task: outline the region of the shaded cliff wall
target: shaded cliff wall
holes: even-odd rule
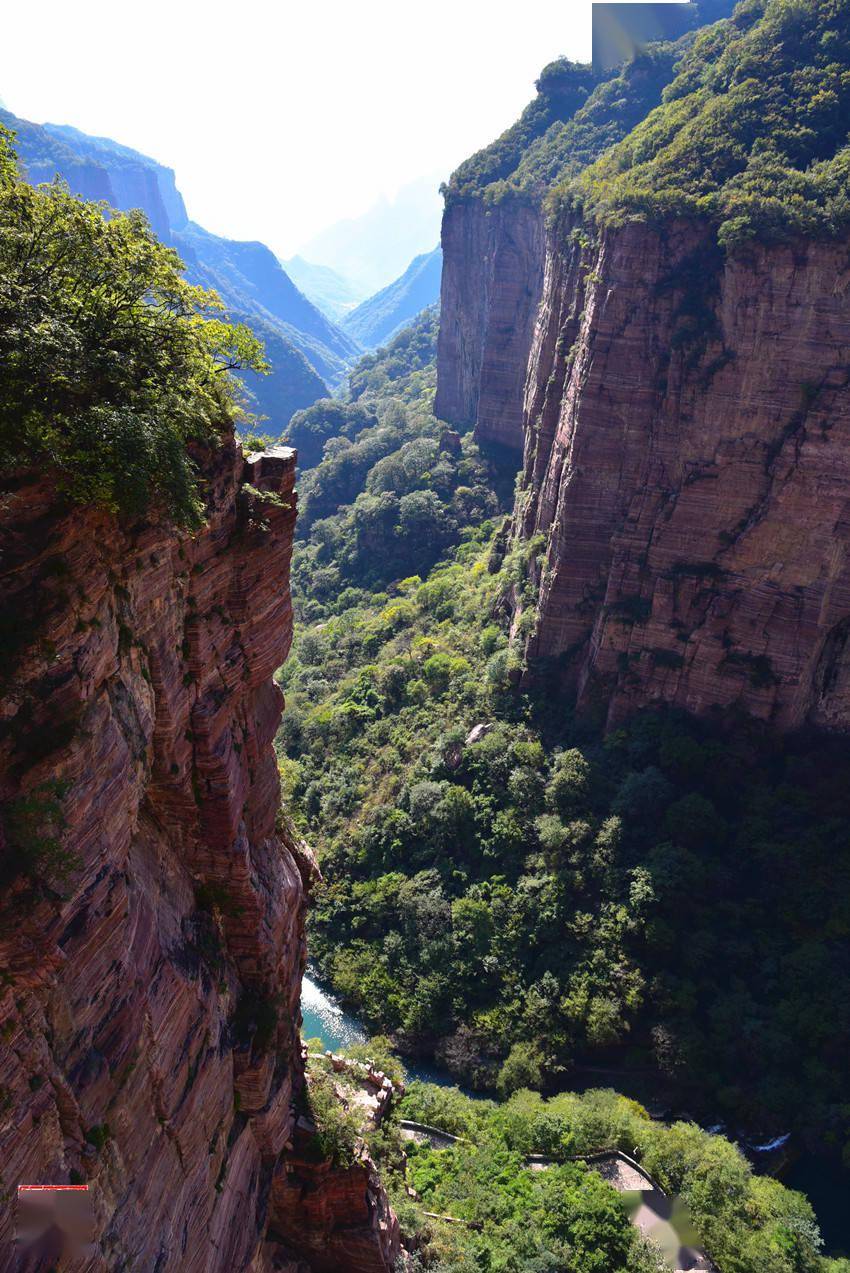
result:
[[[386,1273],[395,1268],[400,1251],[399,1225],[371,1158],[366,1154],[346,1168],[335,1168],[326,1163],[317,1163],[309,1151],[309,1137],[298,1127],[293,1152],[288,1155],[285,1170],[274,1175],[269,1203],[271,1230],[291,1247],[297,1248],[308,1260],[311,1273]]]
[[[296,1119],[293,1103],[304,1079],[299,1037],[306,887],[315,868],[309,853],[280,819],[278,774],[272,744],[283,703],[271,676],[288,654],[292,633],[289,572],[295,517],[295,452],[286,448],[246,459],[233,439],[202,459],[209,523],[194,537],[148,523],[124,532],[109,515],[61,505],[51,484],[28,475],[6,482],[0,513],[4,688],[0,729],[0,967],[0,1167],[4,1204],[0,1211],[0,1270],[30,1267],[12,1243],[13,1195],[18,1183],[90,1182],[97,1216],[97,1269],[230,1270],[291,1267],[267,1226],[268,1198]],[[59,846],[71,866],[64,882],[53,869]],[[360,1211],[379,1205],[364,1176]],[[375,1245],[372,1268],[389,1268],[389,1255]]]
[[[442,229],[443,267],[441,289],[441,317],[438,342],[438,384],[434,411],[439,417],[461,427],[475,425],[475,439],[520,450],[523,444],[522,411],[527,362],[543,281],[545,239],[543,214],[529,202],[513,197],[491,206],[480,200],[455,202],[446,208]]]
[[[614,723],[635,708],[661,700],[701,714],[739,709],[787,730],[805,723],[841,730],[850,722],[850,260],[846,243],[755,247],[733,259],[721,256],[709,228],[679,223],[655,229],[634,223],[599,233],[562,225],[551,231],[540,311],[532,342],[525,407],[524,488],[518,498],[514,524],[526,538],[542,532],[530,570],[538,592],[526,651],[533,672],[548,664],[575,693],[580,707]]]
[[[187,224],[188,218],[183,198],[177,187],[175,171],[107,138],[91,137],[73,126],[49,124],[43,126],[45,132],[95,164],[102,164],[110,182],[114,197],[109,200],[111,206],[121,208],[140,207],[145,210],[160,237],[167,237],[167,231],[181,228]]]

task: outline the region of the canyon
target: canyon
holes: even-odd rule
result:
[[[591,67],[552,62],[520,123],[461,167],[446,188],[439,329],[432,309],[353,371],[345,394],[302,415],[305,473],[295,653],[290,582],[297,510],[295,449],[238,439],[239,404],[215,377],[257,365],[171,282],[140,288],[129,328],[121,317],[139,257],[130,252],[105,315],[74,300],[100,293],[71,273],[49,308],[29,262],[43,239],[20,214],[50,197],[19,189],[6,158],[8,288],[0,296],[9,368],[0,513],[0,1270],[50,1268],[56,1234],[28,1253],[15,1241],[15,1191],[24,1183],[89,1186],[95,1229],[85,1269],[384,1273],[411,1266],[386,1180],[424,1262],[448,1269],[427,1201],[451,1157],[430,1164],[344,1119],[369,1107],[373,1133],[393,1098],[394,1046],[445,1063],[462,1082],[527,1106],[528,1137],[552,1133],[557,1157],[582,1125],[589,1150],[603,1146],[585,1112],[622,1098],[591,1092],[586,1105],[563,1090],[581,1065],[607,1076],[621,1060],[703,1095],[732,1135],[741,1110],[777,1144],[808,1135],[837,1154],[846,1146],[841,985],[846,979],[846,786],[836,754],[850,717],[850,261],[840,199],[829,232],[788,232],[769,197],[770,232],[723,235],[726,189],[689,194],[621,180],[635,154],[661,153],[664,111],[727,85],[722,39],[735,51],[760,19],[755,0],[739,9],[734,31],[657,48],[605,79]],[[759,1270],[795,1224],[807,1247],[788,1273],[821,1268],[814,1217],[719,1138],[654,1122],[635,1105],[615,1132],[677,1164],[680,1143],[699,1143],[715,1193],[702,1199],[705,1249]],[[171,172],[113,144],[52,128],[85,192],[151,205],[155,230],[186,253],[194,278],[277,297],[280,322],[295,290],[261,245],[223,241],[188,223]],[[378,1038],[384,1063],[331,1055],[300,1036],[309,901],[315,965]],[[502,1166],[452,1220],[482,1268],[497,1245],[539,1238],[510,1208],[494,1223]],[[453,1136],[487,1157],[490,1132],[471,1109]],[[835,32],[814,29],[811,67],[827,84]],[[577,1184],[547,1255],[554,1262],[581,1210]],[[114,266],[120,220],[87,213]],[[557,1089],[563,1125],[537,1124],[536,1104]],[[432,1123],[459,1095],[413,1093]],[[336,383],[357,351],[347,336],[324,371]],[[185,461],[191,492],[164,481],[165,455]],[[59,277],[68,253],[62,235],[42,277]],[[326,330],[311,307],[299,311],[311,339]],[[616,151],[595,186],[576,177]],[[441,250],[416,265],[433,287]],[[595,1220],[586,1267],[602,1267]],[[757,181],[776,175],[754,146]],[[329,887],[302,835],[315,835]],[[736,207],[762,208],[758,182]],[[540,1233],[554,1210],[538,1191]],[[627,139],[649,112],[651,134]]]
[[[326,1249],[365,1273],[389,1269],[398,1247],[397,1226],[368,1159],[344,1171],[304,1157],[299,1107],[305,1077],[298,1027],[307,893],[318,872],[311,853],[280,812],[279,780],[272,745],[283,702],[271,676],[285,658],[292,639],[289,569],[295,520],[295,452],[285,447],[246,456],[232,433],[197,456],[206,499],[206,524],[195,536],[154,521],[121,526],[107,511],[74,508],[37,472],[19,471],[4,481],[2,606],[15,622],[5,629],[0,788],[6,812],[4,860],[43,870],[13,872],[3,893],[0,1016],[0,1144],[4,1204],[0,1217],[0,1269],[29,1267],[13,1241],[14,1193],[20,1183],[89,1183],[94,1202],[97,1254],[86,1267],[200,1270],[326,1268],[302,1262],[299,1241]],[[292,1226],[293,1197],[302,1222]],[[309,1218],[300,1200],[312,1198]]]

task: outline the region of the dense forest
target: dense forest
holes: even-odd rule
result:
[[[754,1171],[734,1140],[784,1139],[850,1164],[846,1060],[850,1039],[850,838],[847,745],[808,731],[781,737],[745,716],[718,724],[671,709],[643,710],[609,733],[574,711],[555,660],[529,670],[523,661],[546,544],[514,533],[517,459],[434,416],[439,317],[436,305],[352,369],[344,391],[293,414],[283,437],[300,451],[298,538],[291,570],[296,642],[277,678],[287,702],[276,746],[284,798],[276,829],[301,833],[317,850],[323,877],[314,887],[308,947],[319,974],[376,1037],[357,1052],[399,1077],[402,1059],[435,1061],[459,1081],[456,1089],[413,1082],[369,1141],[412,1250],[410,1273],[659,1273],[665,1266],[631,1221],[626,1202],[580,1158],[604,1149],[628,1152],[690,1211],[698,1238],[724,1273],[850,1273],[850,1260],[824,1258],[815,1214],[805,1197]],[[20,179],[11,135],[0,125],[0,464],[15,483],[24,469],[53,479],[59,506],[97,506],[124,526],[155,523],[198,532],[211,512],[200,461],[224,441],[242,477],[235,425],[247,449],[261,444],[231,372],[266,372],[275,334],[230,321],[215,293],[186,281],[178,252],[160,242],[141,212],[104,214],[59,183],[35,188]],[[738,252],[755,238],[830,237],[849,224],[850,19],[841,0],[743,0],[732,21],[655,46],[607,77],[561,60],[543,70],[536,98],[515,127],[459,168],[446,189],[447,202],[548,196],[548,210],[602,225],[672,215],[710,219],[722,247]],[[5,855],[0,884],[25,876],[34,894],[59,885],[73,864],[44,830],[44,809],[60,827],[59,795],[54,806],[17,796],[4,816]],[[309,1080],[281,1102],[314,1120],[312,1150],[321,1168],[354,1166],[362,1128],[339,1101],[331,1062],[309,1043]],[[222,1033],[267,1056],[282,1020],[281,996],[251,989],[225,1003]],[[223,886],[187,882],[195,932],[238,917]],[[0,621],[7,676],[44,615]],[[457,1138],[448,1148],[400,1140],[400,1117],[431,1125]],[[57,556],[35,577],[42,607],[58,596],[67,566]],[[292,1041],[297,1069],[301,933],[293,926]],[[753,685],[773,677],[770,660],[755,655],[741,665]],[[616,623],[633,624],[645,601],[606,608]],[[199,942],[189,963],[212,973],[220,958]],[[241,1128],[268,1111],[242,1108],[236,1089],[232,1108]],[[719,0],[694,7],[693,20],[730,9]],[[289,510],[292,503],[248,486],[248,496]],[[646,653],[667,668],[682,656],[660,648]],[[281,1075],[293,1060],[281,1052],[268,1067]],[[285,601],[285,565],[274,594]],[[197,1056],[215,1051],[208,1031]]]
[[[567,1087],[577,1066],[617,1064],[625,1073],[663,1075],[663,1088],[697,1112],[751,1130],[786,1131],[793,1127],[839,1151],[850,1133],[842,1079],[850,1026],[846,996],[850,835],[843,812],[849,765],[844,750],[803,738],[774,743],[744,722],[731,738],[679,714],[644,713],[605,739],[577,720],[549,682],[520,691],[519,636],[507,631],[505,595],[526,584],[526,556],[541,547],[533,541],[507,551],[502,516],[510,492],[499,463],[429,415],[434,370],[421,362],[435,321],[429,315],[355,374],[350,402],[317,405],[294,422],[296,432],[321,419],[344,425],[303,480],[303,522],[294,571],[298,637],[281,678],[288,700],[279,746],[288,795],[309,838],[319,846],[326,879],[312,919],[311,951],[322,972],[373,1029],[389,1032],[407,1053],[435,1055],[467,1085],[502,1091]]]
[[[719,242],[729,248],[740,247],[755,238],[768,241],[796,236],[830,236],[846,230],[850,217],[847,186],[850,163],[847,122],[850,105],[850,18],[846,6],[830,0],[768,0],[743,0],[731,20],[702,31],[678,65],[675,79],[663,92],[663,103],[583,174],[575,186],[562,188],[557,196],[580,204],[597,220],[615,220],[634,215],[711,217],[718,225]]]

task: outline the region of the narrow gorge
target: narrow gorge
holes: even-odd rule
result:
[[[674,36],[636,46],[620,66],[551,61],[522,117],[447,179],[441,242],[337,326],[304,298],[265,246],[216,237],[189,220],[171,169],[107,139],[0,115],[0,1273],[178,1273],[849,1273],[850,1235],[840,1193],[850,1160],[846,1059],[850,1038],[850,200],[850,12],[837,0],[702,0],[682,8]],[[68,1258],[61,1231],[20,1231],[27,1184],[83,1190],[94,1214],[84,1251]]]

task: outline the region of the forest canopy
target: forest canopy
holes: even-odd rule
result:
[[[325,439],[323,459],[301,479],[303,501],[293,574],[297,640],[280,677],[288,700],[278,744],[287,804],[321,854],[326,878],[312,913],[310,948],[323,974],[373,1029],[391,1033],[408,1051],[435,1056],[466,1084],[501,1091],[568,1086],[576,1066],[611,1063],[654,1072],[694,1110],[782,1133],[794,1127],[834,1150],[850,1149],[850,1121],[842,1088],[850,1019],[846,997],[850,842],[843,813],[848,768],[840,752],[791,741],[773,751],[742,728],[731,741],[678,713],[646,713],[604,739],[579,720],[545,675],[535,690],[519,688],[524,631],[510,632],[505,598],[514,590],[527,617],[535,611],[527,563],[544,547],[540,538],[508,545],[502,522],[513,492],[492,457],[433,417],[434,362],[421,364],[435,327],[427,315],[406,338],[360,364],[357,401],[333,404],[340,435]]]
[[[618,222],[625,217],[696,216],[712,218],[718,225],[720,242],[732,248],[754,239],[776,240],[796,234],[819,236],[841,233],[850,223],[848,120],[850,116],[850,12],[842,0],[743,0],[730,19],[702,31],[681,61],[661,105],[560,194],[566,203],[577,202],[596,219]]]

